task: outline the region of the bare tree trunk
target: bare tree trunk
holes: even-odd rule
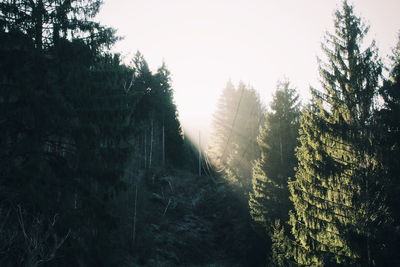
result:
[[[32,3],[32,7],[33,13],[35,24],[35,40],[36,48],[40,50],[42,49],[43,43],[43,9],[44,11],[43,1],[41,0],[39,0],[37,4],[35,6],[33,2]]]
[[[370,243],[370,228],[367,221],[367,223],[367,241],[366,239],[367,252],[368,266],[372,266],[371,254]],[[365,179],[366,181],[366,193],[367,201],[366,199],[367,205],[368,208],[369,206],[369,192],[368,175],[368,171],[366,171]]]
[[[154,127],[153,119],[151,119],[151,129],[150,144],[149,162],[149,168],[151,168],[152,160],[153,147],[153,143]]]
[[[279,120],[279,127],[280,131],[279,135],[280,149],[280,156],[281,164],[283,164],[283,156],[282,141],[282,137],[281,133],[282,129],[281,128],[281,124]]]
[[[147,136],[146,129],[145,127],[144,142],[144,166],[146,170],[147,168]]]
[[[78,199],[78,195],[76,190],[75,189],[74,198],[74,209],[77,209]]]
[[[163,121],[162,132],[162,164],[164,168],[165,165],[165,128],[164,123]]]
[[[135,199],[134,210],[133,227],[133,228],[132,245],[134,245],[136,237],[136,223],[137,207],[137,202],[138,186],[138,182],[136,182],[135,191]]]

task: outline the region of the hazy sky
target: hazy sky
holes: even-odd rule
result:
[[[164,60],[171,71],[175,93],[175,100],[179,110],[181,120],[185,126],[205,128],[210,120],[217,99],[226,82],[230,79],[236,84],[241,80],[258,90],[264,102],[268,103],[275,88],[277,80],[287,77],[299,91],[304,99],[308,99],[308,89],[310,85],[319,86],[316,56],[320,53],[320,44],[325,31],[332,29],[334,9],[342,4],[340,0],[104,0],[104,4],[98,18],[103,24],[114,27],[124,39],[116,45],[115,50],[125,55],[128,62],[137,49],[143,53],[151,68],[155,70]],[[385,57],[395,45],[400,27],[400,0],[354,0],[357,15],[362,15],[371,26],[370,36],[376,40],[382,56]]]

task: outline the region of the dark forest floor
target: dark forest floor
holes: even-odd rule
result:
[[[138,194],[135,241],[132,247],[134,252],[132,258],[126,260],[134,266],[260,266],[265,264],[265,256],[262,250],[262,242],[253,231],[247,208],[247,202],[228,185],[219,178],[193,175],[187,171],[174,171],[154,173],[149,172],[138,182]]]

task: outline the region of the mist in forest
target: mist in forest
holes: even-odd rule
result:
[[[378,266],[400,266],[398,251],[400,244],[400,37],[399,2],[392,0],[370,2],[358,0],[300,1],[190,1],[4,0],[0,2],[0,266]]]

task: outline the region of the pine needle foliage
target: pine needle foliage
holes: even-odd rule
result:
[[[380,186],[378,180],[380,169],[372,145],[372,138],[374,99],[379,83],[381,68],[374,43],[364,48],[362,42],[368,31],[368,27],[354,13],[353,7],[344,1],[341,9],[336,11],[334,21],[335,33],[327,33],[326,40],[322,47],[327,59],[326,63],[321,61],[320,70],[322,90],[312,89],[312,103],[304,110],[300,131],[300,145],[296,153],[300,163],[294,180],[290,182],[290,189],[294,210],[290,215],[290,222],[295,243],[293,250],[293,258],[299,265],[312,266],[330,266],[355,264],[365,266],[373,265],[371,244],[380,220],[386,211],[381,201]]]
[[[289,199],[288,181],[289,177],[294,177],[297,160],[294,151],[297,145],[298,130],[299,128],[300,111],[299,97],[295,90],[291,88],[290,83],[288,81],[279,83],[270,106],[272,110],[266,114],[265,122],[261,128],[257,139],[261,152],[260,156],[253,165],[252,188],[249,201],[250,212],[254,221],[269,229],[274,224],[275,220],[279,220],[285,223],[288,219],[288,213],[291,208],[291,203]]]

